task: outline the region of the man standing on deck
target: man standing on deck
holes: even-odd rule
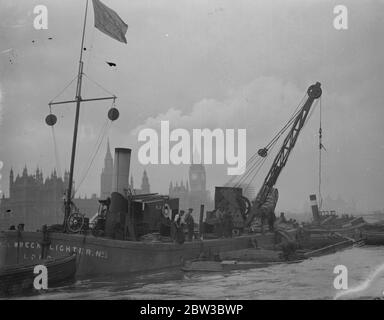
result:
[[[187,227],[188,237],[188,241],[192,241],[194,232],[194,220],[192,215],[193,209],[194,208],[189,208],[187,213],[185,216],[184,220]]]
[[[258,194],[253,204],[251,214],[249,218],[247,218],[251,220],[247,223],[251,223],[253,219],[257,216],[259,216],[261,221],[261,231],[264,235],[264,225],[266,221],[268,225],[271,233],[274,229],[274,224],[276,217],[274,212],[278,199],[279,194],[277,189],[272,187],[272,188],[268,187],[268,192],[265,200],[262,204],[260,201],[261,194]]]
[[[174,241],[180,244],[184,243],[185,239],[183,228],[183,220],[184,210],[180,210],[180,213],[175,215],[174,221],[173,223],[175,230],[175,235]]]
[[[286,223],[287,221],[285,217],[285,213],[283,211],[282,213],[281,211],[280,216],[277,220],[277,223]]]

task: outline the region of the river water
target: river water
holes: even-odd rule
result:
[[[370,299],[383,297],[384,283],[384,247],[362,247],[354,248],[333,254],[308,260],[294,264],[285,264],[247,270],[240,270],[223,273],[185,273],[177,269],[165,272],[116,278],[117,277],[108,277],[78,281],[73,285],[49,290],[37,296],[27,297],[21,299],[184,299],[302,299]],[[336,265],[344,265],[347,269],[348,291],[336,290],[333,285],[336,275],[333,271]]]

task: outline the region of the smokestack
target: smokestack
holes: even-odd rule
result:
[[[114,168],[113,177],[112,188],[112,192],[116,192],[122,194],[120,195],[125,195],[129,187],[129,175],[130,169],[131,149],[125,148],[115,148]]]
[[[309,198],[310,198],[310,203],[312,211],[314,222],[319,223],[320,221],[320,216],[318,206],[317,199],[315,194],[311,194]]]
[[[128,202],[125,196],[129,187],[129,177],[131,153],[131,149],[125,148],[115,148],[114,169],[113,174],[111,200],[110,209],[106,219],[105,235],[108,237],[122,240],[125,236],[125,228],[128,211]]]

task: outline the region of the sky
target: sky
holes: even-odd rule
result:
[[[88,173],[78,189],[78,195],[100,193],[99,180],[108,138],[112,147],[129,147],[133,153],[131,167],[136,187],[140,185],[143,170],[147,169],[152,191],[167,194],[169,181],[187,180],[189,165],[141,165],[137,158],[139,129],[149,127],[158,128],[160,120],[169,120],[171,128],[197,129],[201,128],[246,129],[248,157],[266,144],[288,119],[311,84],[321,81],[323,92],[321,101],[324,151],[323,156],[322,194],[355,203],[358,210],[366,211],[384,208],[384,169],[382,163],[384,156],[384,109],[382,104],[384,96],[384,44],[381,37],[384,24],[384,1],[347,1],[343,3],[348,8],[348,30],[336,30],[333,25],[335,1],[305,0],[280,1],[232,0],[103,0],[104,4],[114,9],[128,25],[127,44],[119,43],[93,27],[93,10],[91,2],[87,18],[84,58],[86,79],[83,88],[83,97],[98,97],[113,94],[117,96],[116,106],[120,112],[120,118],[111,125]],[[33,172],[38,165],[47,176],[56,167],[62,173],[69,165],[75,106],[70,104],[53,107],[52,111],[59,118],[54,131],[44,123],[49,101],[73,99],[75,94],[75,82],[56,98],[77,73],[85,0],[17,0],[0,0],[0,159],[3,164],[0,190],[7,195],[9,169],[20,173],[25,165]],[[318,147],[319,103],[314,109],[277,184],[280,196],[278,210],[302,211],[310,194],[318,190]],[[75,174],[76,185],[81,181],[106,121],[111,102],[83,103],[81,111]],[[206,165],[207,184],[212,196],[214,188],[228,182],[227,165]],[[45,5],[48,9],[48,30],[34,30],[35,5]],[[260,187],[273,159],[273,154],[253,182],[256,189]],[[116,62],[116,68],[109,67],[104,61]],[[54,139],[58,150],[55,157]]]

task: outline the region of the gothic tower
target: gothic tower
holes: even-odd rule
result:
[[[9,196],[12,197],[13,192],[14,176],[13,170],[12,167],[10,171],[9,182]]]
[[[144,170],[142,180],[141,188],[141,192],[145,194],[148,193],[150,193],[150,186],[149,181],[146,170]]]
[[[110,150],[109,140],[107,143],[107,150],[104,161],[104,167],[102,170],[100,181],[100,197],[101,199],[105,199],[110,196],[111,192],[112,185],[113,171],[113,159]]]
[[[205,193],[206,189],[206,175],[205,168],[203,164],[191,164],[189,170],[189,181],[190,191],[193,192],[197,191],[199,192],[204,191]]]
[[[190,191],[193,192],[206,192],[206,174],[204,165],[202,164],[201,157],[197,149],[195,148],[194,147],[192,163],[189,168],[189,181]]]
[[[194,150],[193,155],[193,162],[189,168],[189,194],[188,201],[189,207],[194,208],[194,214],[195,218],[198,216],[201,204],[208,205],[209,201],[208,197],[208,193],[206,189],[206,173],[204,165],[202,163],[200,155],[197,150]]]

